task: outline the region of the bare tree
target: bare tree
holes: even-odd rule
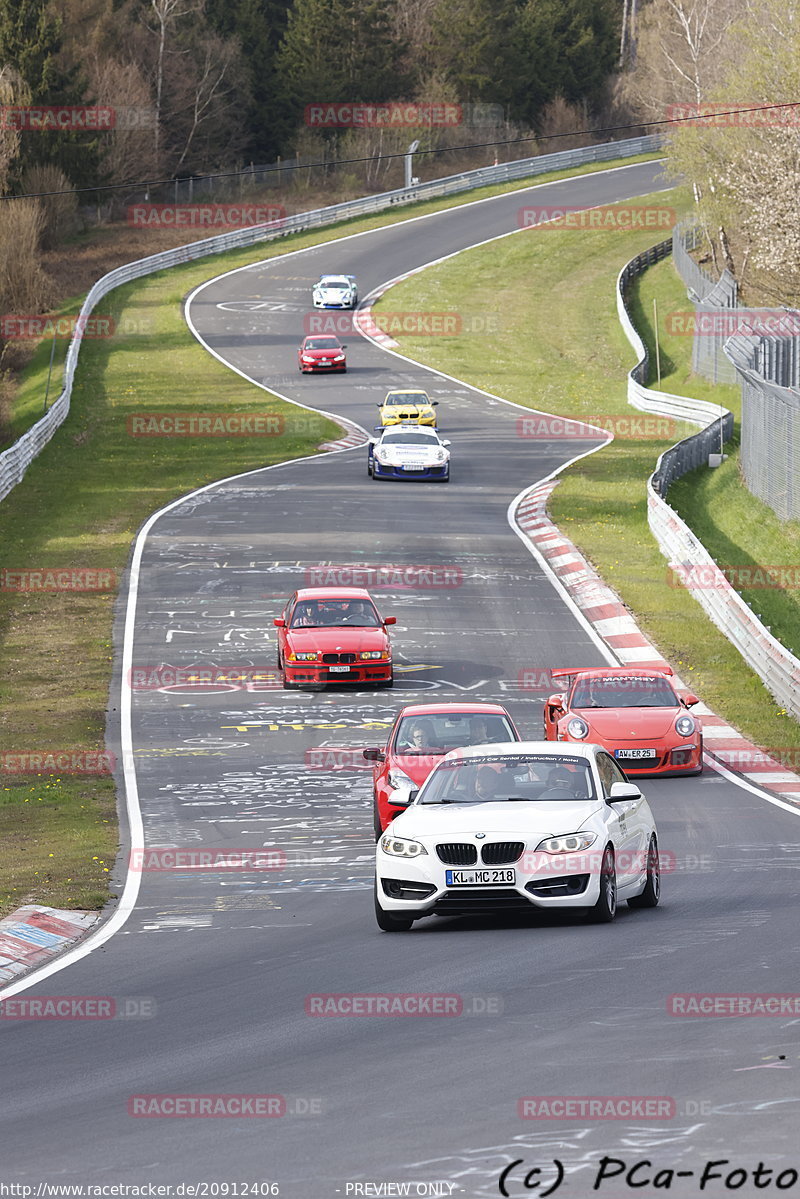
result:
[[[154,159],[158,164],[161,154],[161,126],[163,106],[165,75],[165,62],[168,51],[168,41],[174,33],[176,25],[185,17],[198,12],[200,7],[199,0],[150,0],[154,24],[147,27],[157,35],[157,49],[155,71],[155,105],[156,115],[154,133]]]

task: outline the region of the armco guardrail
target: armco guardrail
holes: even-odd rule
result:
[[[164,269],[228,250],[273,240],[291,234],[430,198],[450,195],[488,185],[532,177],[556,170],[657,151],[663,142],[659,134],[608,143],[526,159],[475,170],[420,184],[408,189],[399,189],[294,215],[268,226],[255,226],[226,233],[132,262],[105,275],[90,290],[81,309],[80,318],[88,318],[99,300],[119,285]],[[79,320],[66,355],[63,391],[44,416],[0,456],[0,501],[4,498],[23,477],[29,465],[51,439],[69,413],[71,392],[80,348],[84,321]]]
[[[663,415],[677,416],[704,426],[701,432],[684,440],[662,454],[647,485],[648,523],[661,551],[676,574],[720,630],[726,636],[780,704],[796,718],[800,719],[800,661],[770,633],[733,587],[700,541],[667,503],[666,496],[671,482],[707,459],[708,453],[721,448],[721,439],[728,440],[733,430],[733,414],[705,402],[647,389],[640,380],[646,378],[647,358],[645,347],[631,320],[624,302],[624,289],[632,278],[669,252],[667,241],[627,263],[617,280],[617,309],[623,328],[640,360],[629,374],[628,399],[631,406]]]

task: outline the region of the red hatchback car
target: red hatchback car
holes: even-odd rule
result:
[[[607,667],[583,670],[552,670],[553,678],[563,677],[570,683],[567,694],[549,696],[544,707],[544,727],[546,740],[595,743],[603,746],[628,775],[691,775],[701,773],[703,768],[702,722],[688,710],[700,701],[692,694],[679,696],[672,685],[670,668],[658,669],[630,667]]]
[[[298,363],[301,373],[322,371],[327,372],[346,372],[346,357],[345,353],[346,345],[341,344],[336,336],[330,335],[313,335],[305,337],[298,351]]]
[[[393,674],[391,646],[386,626],[396,624],[396,617],[380,617],[368,590],[352,587],[318,587],[300,589],[291,596],[281,617],[273,621],[277,629],[278,667],[282,672],[284,688],[289,689],[304,685],[323,685],[327,683],[353,683],[392,686]]]
[[[385,749],[371,748],[363,750],[365,760],[373,762],[373,818],[376,840],[395,817],[406,808],[433,769],[450,750],[470,745],[506,743],[521,740],[520,736],[507,710],[501,705],[487,703],[410,704],[401,709],[389,734]]]

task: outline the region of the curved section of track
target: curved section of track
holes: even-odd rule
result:
[[[283,693],[268,679],[223,689],[144,689],[133,694],[132,745],[148,846],[280,848],[287,869],[259,873],[147,872],[132,916],[104,947],[24,994],[110,995],[151,1000],[153,1018],[73,1023],[3,1021],[3,1174],[12,1181],[163,1183],[270,1180],[295,1199],[394,1193],[385,1184],[440,1184],[418,1194],[497,1196],[499,1172],[516,1160],[540,1169],[547,1189],[558,1157],[568,1172],[562,1195],[586,1195],[603,1154],[693,1173],[674,1180],[669,1194],[693,1197],[706,1160],[724,1157],[745,1168],[789,1164],[799,1052],[792,1017],[691,1019],[668,1015],[668,996],[682,992],[793,992],[795,979],[796,819],[718,775],[647,784],[665,851],[676,855],[661,909],[622,913],[614,925],[596,928],[575,917],[428,921],[406,936],[379,935],[371,914],[372,841],[369,774],[357,768],[318,769],[312,750],[379,744],[399,705],[419,697],[496,699],[507,704],[526,735],[539,735],[542,692],[526,691],[520,672],[604,661],[598,645],[506,522],[513,495],[564,464],[563,446],[517,438],[517,409],[359,341],[350,341],[348,374],[341,378],[300,378],[294,356],[311,281],[322,271],[356,272],[365,292],[405,269],[514,230],[521,192],[289,255],[221,277],[194,294],[189,320],[214,353],[270,390],[369,427],[376,400],[391,386],[422,386],[437,397],[455,455],[450,486],[377,485],[367,478],[363,449],[297,462],[221,482],[183,500],[155,519],[144,542],[130,663],[261,669],[275,665],[272,618],[313,565],[436,566],[459,586],[377,588],[383,611],[397,615],[395,692]],[[127,1113],[130,1095],[151,1094],[282,1094],[287,1113],[278,1119],[136,1119]],[[467,1014],[451,1017],[314,1017],[309,996],[375,994],[458,995]],[[525,1096],[663,1097],[657,1117],[523,1121],[517,1104]],[[534,189],[550,203],[593,206],[654,190],[659,165],[642,164]],[[508,1175],[508,1194],[528,1194],[519,1165]],[[601,1189],[615,1199],[628,1190],[619,1182]]]

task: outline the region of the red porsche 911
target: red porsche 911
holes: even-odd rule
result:
[[[300,373],[311,373],[319,371],[330,372],[346,372],[346,363],[345,346],[339,342],[338,338],[332,335],[313,335],[305,337],[298,351],[298,362]]]
[[[408,705],[401,709],[388,736],[385,749],[373,748],[363,750],[364,759],[373,763],[373,822],[377,839],[394,818],[407,807],[424,781],[445,755],[453,749],[483,744],[494,744],[520,741],[520,736],[507,710],[499,704],[470,702],[466,703],[424,704]]]
[[[354,587],[316,587],[300,589],[291,596],[281,617],[275,619],[278,647],[277,660],[285,689],[332,683],[367,684],[391,687],[393,682],[392,652],[386,626],[396,624],[396,617],[380,617],[368,590]]]
[[[688,710],[700,701],[692,694],[678,695],[671,681],[672,670],[632,667],[552,670],[553,678],[564,677],[569,683],[568,693],[550,695],[544,706],[544,727],[546,740],[595,743],[604,747],[628,775],[699,775],[703,768],[703,741],[701,720]]]

